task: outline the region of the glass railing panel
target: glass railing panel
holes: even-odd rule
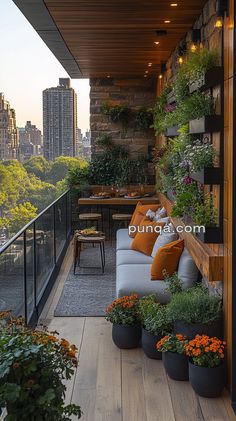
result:
[[[55,205],[55,229],[56,251],[56,260],[59,257],[63,249],[66,242],[67,234],[67,196],[63,196]]]
[[[34,224],[32,224],[26,231],[25,237],[26,239],[26,244],[25,248],[26,252],[26,268],[25,272],[26,278],[26,288],[27,310],[27,320],[28,322],[31,318],[33,314],[35,308],[35,304],[34,302],[35,298],[34,283],[34,274],[35,274],[34,255],[35,251],[34,246],[35,248],[34,236],[35,236],[37,242],[37,237],[35,234],[34,228]]]

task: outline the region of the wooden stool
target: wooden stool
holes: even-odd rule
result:
[[[104,273],[105,265],[105,235],[102,233],[96,237],[90,237],[88,236],[86,237],[76,232],[74,236],[74,275],[75,273],[77,264],[80,268],[84,268],[95,269],[98,267],[91,267],[91,265],[85,267],[81,267],[80,264],[80,257],[82,249],[82,245],[85,244],[98,244],[100,248],[101,264],[102,274]],[[87,273],[87,275],[92,275],[88,273]]]
[[[98,225],[99,221],[101,221],[102,229],[103,232],[103,221],[102,214],[100,213],[82,213],[80,214],[79,215],[79,219],[82,223],[83,220],[86,224],[86,229],[88,226],[88,222],[95,222],[97,230],[98,230]]]
[[[118,213],[114,213],[116,214],[112,214],[112,223],[110,235],[111,243],[112,241],[112,237],[114,229],[114,226],[116,222],[119,223],[119,227],[122,224],[124,224],[125,228],[127,228],[129,224],[132,217],[132,214]]]

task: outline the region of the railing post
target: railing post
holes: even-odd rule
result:
[[[33,291],[34,297],[34,310],[35,310],[37,315],[38,315],[37,304],[37,259],[36,239],[36,225],[34,220],[33,227],[33,283],[34,293]]]
[[[24,274],[24,317],[27,325],[28,320],[27,297],[27,269],[26,244],[26,229],[23,234],[23,256]]]
[[[65,197],[66,201],[66,208],[65,212],[66,222],[66,239],[67,241],[68,233],[68,192]]]
[[[57,261],[56,256],[56,213],[55,204],[53,204],[53,235],[54,251],[54,265],[56,266]]]

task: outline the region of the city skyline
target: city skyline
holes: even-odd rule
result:
[[[16,113],[17,127],[24,127],[26,122],[30,120],[41,130],[43,130],[43,120],[42,91],[47,88],[55,85],[59,78],[68,77],[68,74],[39,37],[29,23],[11,0],[2,0],[1,5],[1,18],[0,37],[6,41],[1,43],[0,48],[0,55],[5,59],[1,61],[0,82],[0,88]],[[89,79],[73,80],[72,78],[71,85],[75,90],[78,96],[78,125],[84,134],[89,128]]]

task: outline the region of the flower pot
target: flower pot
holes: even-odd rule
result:
[[[219,244],[223,242],[223,231],[221,226],[218,226],[214,227],[207,227],[205,228],[205,232],[196,232],[196,237],[202,242],[206,244],[215,244],[215,243]]]
[[[193,339],[196,335],[200,335],[204,334],[209,336],[210,337],[217,337],[221,339],[223,339],[223,326],[222,319],[220,319],[207,324],[201,323],[189,323],[182,321],[178,320],[174,322],[174,333],[179,333],[185,336],[189,339]]]
[[[189,362],[189,380],[191,385],[196,393],[200,396],[208,398],[213,398],[218,397],[222,394],[224,387],[226,383],[226,372],[224,363],[216,367],[212,368],[203,367],[194,365],[190,360]]]
[[[210,68],[203,76],[196,80],[189,86],[189,90],[190,94],[200,89],[200,90],[205,91],[211,88],[221,84],[223,80],[223,68],[219,66],[215,66],[211,68]]]
[[[123,349],[129,349],[136,348],[140,345],[141,333],[141,325],[123,325],[113,324],[112,331],[112,337],[113,341],[118,348]]]
[[[157,342],[161,339],[162,336],[160,336],[154,335],[143,328],[142,331],[142,347],[145,354],[148,358],[160,360],[162,359],[162,353],[157,350],[156,347]]]
[[[189,378],[189,376],[188,359],[186,355],[184,355],[172,352],[163,352],[163,356],[162,356],[165,369],[169,377],[174,380],[181,381],[187,381]]]
[[[222,169],[219,167],[206,167],[201,170],[196,172],[192,172],[190,173],[190,177],[194,180],[200,182],[201,184],[208,185],[218,185],[221,183],[222,179]]]
[[[221,131],[223,127],[223,123],[222,116],[220,115],[209,115],[198,119],[192,120],[189,123],[189,133],[192,134],[199,134],[215,132],[219,132]]]

